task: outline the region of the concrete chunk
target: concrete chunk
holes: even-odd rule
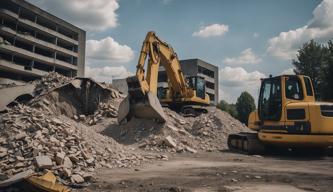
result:
[[[15,136],[15,140],[21,140],[25,138],[26,137],[27,137],[26,133],[22,132],[20,133],[19,133]]]
[[[38,156],[36,157],[35,158],[36,164],[38,168],[49,169],[51,169],[53,165],[51,159],[47,156]]]
[[[193,153],[197,153],[197,150],[194,149],[188,146],[186,146],[185,149],[190,152]]]
[[[59,152],[57,153],[56,153],[55,157],[55,161],[57,165],[62,165],[63,162],[66,154],[63,152]]]
[[[84,178],[81,176],[77,174],[73,174],[71,177],[71,181],[74,183],[79,183],[77,184],[82,183],[84,182]]]
[[[63,171],[63,173],[66,177],[70,177],[72,173],[70,169],[64,168]]]
[[[63,167],[68,168],[72,168],[73,166],[72,162],[69,157],[66,157],[64,158]]]
[[[0,158],[2,158],[6,156],[7,156],[8,152],[8,150],[6,148],[0,147]]]
[[[165,137],[164,141],[167,146],[174,148],[176,148],[177,145],[172,137],[170,135],[166,137]]]

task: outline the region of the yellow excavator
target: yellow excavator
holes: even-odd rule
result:
[[[271,77],[262,79],[258,103],[258,109],[249,115],[248,123],[248,127],[256,132],[231,134],[228,138],[228,145],[230,150],[245,152],[251,154],[262,153],[271,146],[285,146],[289,148],[317,149],[324,149],[329,146],[333,146],[333,103],[325,102],[319,102],[315,101],[315,94],[311,79],[309,77],[301,75],[281,75],[283,76]]]
[[[172,47],[165,42],[158,38],[154,32],[148,32],[143,43],[137,66],[136,75],[126,79],[128,87],[128,95],[120,104],[118,112],[118,122],[123,122],[125,119],[128,120],[133,116],[141,118],[155,119],[164,122],[166,119],[162,106],[167,106],[182,113],[197,115],[201,113],[207,112],[205,106],[209,105],[210,101],[209,97],[206,93],[205,88],[205,80],[201,77],[193,76],[189,77],[185,77],[182,71],[180,63],[177,56]],[[160,65],[164,67],[168,78],[168,88],[162,89],[160,93],[157,93],[158,81],[158,74]],[[147,61],[147,66],[145,71],[145,65]],[[160,99],[156,96],[160,94]]]

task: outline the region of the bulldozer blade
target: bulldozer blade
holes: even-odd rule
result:
[[[139,118],[150,119],[155,119],[161,122],[165,122],[166,120],[166,116],[160,103],[158,99],[155,95],[150,92],[149,91],[145,97],[141,100],[137,101],[131,101],[131,96],[126,97],[121,103],[119,107],[118,114],[118,120],[119,124],[121,122],[125,119],[129,120],[132,116]]]

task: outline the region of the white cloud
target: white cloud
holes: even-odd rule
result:
[[[241,67],[231,68],[233,67],[226,67],[221,69],[220,68],[219,74],[220,80],[219,78],[220,90],[220,99],[226,100],[227,101],[231,103],[235,103],[241,92],[246,91],[250,93],[254,98],[257,101],[261,81],[260,80],[261,78],[265,78],[266,76],[262,73],[258,71],[248,72],[243,68]]]
[[[100,31],[115,27],[117,26],[117,16],[116,11],[119,7],[118,0],[56,0],[27,0],[29,1],[61,18],[87,30],[92,31]]]
[[[117,67],[111,67],[107,66],[98,68],[99,67],[93,68],[88,66],[87,65],[85,69],[86,73],[86,77],[91,77],[97,81],[100,82],[106,82],[111,83],[113,79],[116,79],[125,78],[129,76],[134,75],[124,67],[123,66]]]
[[[280,74],[283,75],[295,75],[294,69],[295,70],[294,68],[290,68],[285,70]]]
[[[271,55],[275,56],[281,59],[288,60],[296,57],[297,51],[302,45],[304,43],[312,39],[314,39],[319,42],[322,43],[332,38],[333,30],[333,0],[323,0],[316,8],[313,13],[313,18],[309,21],[307,25],[287,32],[282,32],[277,36],[272,38],[268,41],[268,45],[267,52]]]
[[[256,32],[253,34],[254,39],[255,38],[256,38],[260,36],[260,34]]]
[[[263,60],[257,56],[253,53],[251,48],[248,48],[241,52],[240,56],[231,58],[229,57],[225,58],[223,61],[225,64],[230,65],[235,65],[252,64],[257,64],[261,62]]]
[[[99,40],[88,40],[87,43],[86,54],[88,59],[93,60],[107,61],[111,63],[124,63],[128,62],[132,60],[134,56],[134,52],[129,46],[120,44],[110,37],[106,37],[106,38]]]
[[[194,32],[192,35],[193,36],[200,37],[204,38],[214,36],[222,36],[229,31],[229,27],[228,25],[220,24],[211,24],[213,25],[206,26],[202,26],[199,31]]]

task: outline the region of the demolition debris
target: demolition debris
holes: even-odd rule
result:
[[[196,153],[200,151],[220,151],[226,149],[226,140],[229,133],[245,131],[246,127],[226,113],[210,106],[208,113],[195,117],[184,117],[169,109],[164,108],[168,120],[164,124],[151,120],[134,118],[126,124],[120,126],[117,122],[117,113],[119,104],[125,97],[110,85],[98,83],[88,78],[68,78],[55,73],[51,73],[39,80],[29,83],[35,86],[33,93],[34,97],[23,103],[15,100],[7,107],[7,111],[0,115],[0,166],[1,180],[5,179],[19,173],[31,170],[41,175],[48,170],[52,171],[59,181],[66,185],[78,185],[90,182],[94,177],[95,171],[100,168],[131,167],[137,167],[154,160],[168,160],[168,153]]]

